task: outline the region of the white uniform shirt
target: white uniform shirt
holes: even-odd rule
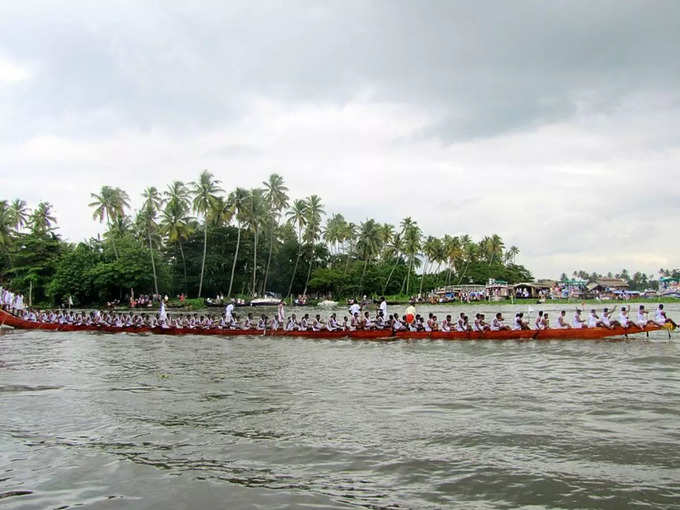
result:
[[[522,328],[522,319],[518,316],[514,317],[513,328],[515,330],[521,330]]]
[[[657,308],[655,314],[655,321],[660,325],[664,325],[666,321],[666,319],[665,314],[663,310],[659,308]]]

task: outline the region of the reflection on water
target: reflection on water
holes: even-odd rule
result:
[[[253,337],[233,338],[86,334],[82,333],[18,332],[0,337],[0,504],[5,508],[65,508],[83,505],[98,508],[166,508],[170,507],[287,508],[443,508],[512,508],[530,504],[538,508],[680,508],[680,428],[680,348],[663,333],[628,341],[494,342],[397,341],[386,343]]]

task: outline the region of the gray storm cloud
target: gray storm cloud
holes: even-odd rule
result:
[[[677,181],[680,113],[680,4],[676,2],[401,2],[201,3],[194,7],[172,2],[67,3],[7,2],[0,6],[0,62],[11,62],[12,76],[0,64],[0,148],[3,188],[13,196],[53,201],[66,236],[77,239],[95,231],[86,207],[88,193],[107,183],[129,187],[132,195],[151,183],[162,186],[172,178],[190,179],[206,166],[231,184],[255,185],[270,171],[280,171],[293,185],[294,194],[320,193],[332,209],[348,213],[357,222],[367,217],[396,222],[406,214],[418,218],[428,232],[500,233],[523,251],[520,259],[540,276],[578,268],[606,270],[609,263],[654,271],[657,264],[677,265],[677,244],[664,235],[678,221],[678,192],[667,184]],[[43,180],[57,190],[73,190],[68,201],[9,176],[17,173]]]

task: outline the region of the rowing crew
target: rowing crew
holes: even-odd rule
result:
[[[254,319],[251,312],[242,323],[235,314],[229,319],[225,316],[191,314],[185,315],[173,315],[165,313],[164,308],[157,314],[112,313],[100,311],[86,312],[60,311],[45,311],[37,312],[30,309],[24,312],[16,311],[16,315],[28,321],[49,324],[80,326],[90,326],[124,328],[144,328],[203,329],[245,329],[249,330],[258,329],[263,330],[268,328],[269,323],[264,315],[259,319]]]
[[[418,314],[414,316],[392,314],[386,317],[380,309],[374,318],[366,310],[363,315],[356,311],[349,320],[345,315],[341,321],[334,312],[325,323],[318,314],[312,318],[306,313],[299,320],[295,313],[286,321],[281,311],[271,320],[264,314],[257,319],[249,312],[243,322],[235,314],[213,315],[169,315],[162,306],[158,315],[126,313],[56,311],[43,311],[37,312],[33,310],[17,311],[17,315],[29,321],[52,324],[128,328],[156,327],[167,328],[252,330],[320,331],[388,330],[397,331],[425,332],[440,331],[447,332],[521,330],[532,329],[521,311],[517,313],[511,323],[507,324],[501,312],[496,313],[490,322],[486,321],[485,313],[477,313],[472,323],[463,311],[455,321],[450,314],[440,321],[432,312],[426,318]],[[621,308],[618,320],[612,319],[614,310],[604,309],[600,316],[593,308],[586,321],[578,308],[575,312],[570,324],[567,319],[565,310],[560,312],[552,329],[601,327],[611,329],[617,327],[642,329],[650,325],[662,326],[670,324],[677,328],[676,323],[665,315],[663,304],[659,304],[653,321],[649,319],[643,304],[639,306],[636,321],[631,320],[625,307]],[[539,311],[533,325],[536,330],[552,328],[548,313]]]
[[[561,329],[572,328],[591,328],[600,327],[610,329],[618,327],[625,328],[634,328],[643,329],[648,326],[652,325],[657,326],[664,326],[667,324],[677,327],[676,323],[666,315],[663,304],[659,304],[655,312],[655,316],[653,320],[649,318],[648,312],[643,305],[639,305],[635,321],[629,315],[629,310],[625,307],[621,307],[617,320],[612,318],[616,310],[604,308],[602,314],[598,315],[595,309],[591,310],[587,319],[583,319],[581,310],[576,309],[570,325],[567,320],[566,313],[564,310],[558,315],[556,327]]]

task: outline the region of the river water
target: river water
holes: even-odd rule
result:
[[[244,337],[236,338],[117,335],[89,333],[13,332],[0,336],[0,508],[102,508],[473,508],[680,508],[680,336],[657,332],[649,337],[615,341],[526,341],[490,342],[309,340],[296,338]],[[460,308],[437,307],[436,312],[458,313]],[[508,312],[526,307],[503,307]]]

